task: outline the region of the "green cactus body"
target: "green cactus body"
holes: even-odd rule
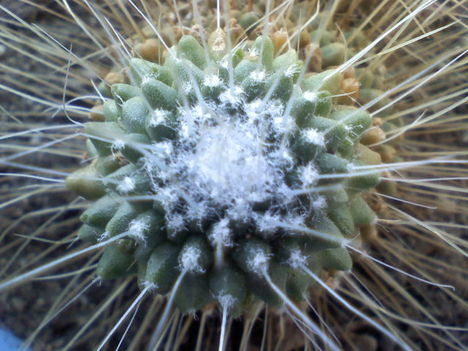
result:
[[[93,163],[69,176],[67,186],[89,200],[95,201],[82,215],[83,226],[78,233],[81,239],[92,243],[124,233],[126,237],[107,247],[96,271],[103,280],[137,274],[140,282],[152,284],[155,293],[166,294],[172,290],[178,276],[184,275],[174,302],[183,313],[197,310],[213,300],[229,307],[230,315],[241,316],[248,300],[258,299],[276,308],[284,303],[271,287],[265,274],[293,300],[306,300],[312,280],[296,263],[301,260],[311,271],[351,269],[352,261],[344,245],[346,238],[358,234],[360,226],[373,224],[375,216],[360,194],[379,184],[378,174],[353,176],[352,167],[372,162],[361,156],[364,146],[358,147],[361,136],[371,125],[371,118],[367,111],[338,107],[332,95],[340,91],[340,77],[329,70],[301,78],[303,63],[292,49],[277,55],[271,38],[262,36],[238,49],[233,56],[222,50],[225,33],[219,30],[210,37],[208,51],[193,36],[183,36],[161,65],[141,59],[131,59],[128,79],[132,84],[116,84],[111,87],[112,97],[105,102],[103,112],[105,121],[87,123],[85,129],[97,157]],[[344,46],[324,40],[325,65],[340,64],[344,59]],[[243,27],[254,28],[256,16],[247,13],[240,19]]]

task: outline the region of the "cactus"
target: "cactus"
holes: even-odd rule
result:
[[[152,285],[156,294],[165,294],[172,290],[178,274],[188,273],[179,289],[195,293],[193,284],[205,284],[198,299],[175,298],[176,305],[183,313],[196,311],[212,300],[222,303],[229,300],[229,311],[243,312],[253,298],[278,307],[283,303],[262,279],[266,271],[282,289],[295,291],[294,298],[300,301],[308,297],[307,288],[315,281],[310,277],[302,277],[300,289],[295,278],[303,273],[290,265],[292,257],[312,262],[316,273],[323,269],[350,270],[353,264],[344,246],[347,239],[359,234],[359,226],[374,224],[376,216],[347,210],[354,203],[363,207],[362,193],[378,185],[379,173],[354,177],[350,168],[355,163],[366,165],[368,161],[356,152],[366,147],[359,143],[361,136],[371,126],[372,118],[368,112],[334,105],[330,92],[318,84],[313,85],[310,78],[300,79],[297,72],[303,64],[293,49],[276,55],[271,36],[260,36],[235,53],[244,59],[230,64],[231,52],[207,56],[202,44],[192,36],[184,35],[170,51],[161,65],[137,58],[129,59],[128,80],[132,84],[115,84],[110,87],[111,95],[104,103],[102,122],[87,122],[83,128],[91,143],[90,153],[94,156],[93,164],[77,171],[67,178],[67,186],[83,197],[95,201],[82,215],[83,229],[92,243],[127,232],[126,237],[105,250],[96,272],[103,279],[119,278],[136,274],[143,286]],[[99,168],[102,163],[121,162],[117,169]],[[334,201],[334,188],[345,193],[343,201]],[[326,85],[333,91],[340,91],[339,82],[334,82],[336,86]],[[218,31],[221,41],[227,33]],[[208,52],[215,52],[213,46],[208,46]],[[165,72],[163,80],[159,79],[161,72]],[[218,40],[217,45],[228,46]]]
[[[80,250],[29,272],[0,281],[0,292],[82,255],[97,252],[85,268],[89,276],[120,293],[127,287],[138,296],[132,300],[122,294],[120,317],[96,344],[101,350],[133,310],[146,300],[167,301],[153,316],[147,312],[144,325],[154,325],[151,341],[139,331],[130,348],[160,344],[177,349],[183,342],[197,350],[217,342],[202,339],[206,319],[215,310],[221,310],[221,333],[218,350],[225,350],[230,320],[243,320],[245,329],[239,349],[246,348],[251,325],[257,321],[259,308],[264,309],[267,328],[276,323],[284,330],[283,313],[287,310],[314,345],[338,351],[342,340],[351,340],[343,325],[331,325],[341,341],[331,337],[332,331],[320,328],[306,306],[322,306],[325,292],[330,315],[337,314],[350,323],[348,310],[406,351],[415,347],[414,340],[388,321],[388,316],[350,277],[358,276],[378,290],[388,311],[399,311],[401,321],[413,318],[403,305],[410,294],[379,266],[385,260],[395,262],[396,242],[404,242],[403,237],[379,231],[380,225],[391,226],[399,221],[414,223],[443,237],[433,226],[406,213],[406,208],[396,206],[394,201],[404,197],[406,179],[397,179],[412,165],[429,167],[444,160],[411,160],[418,145],[403,139],[406,130],[421,126],[406,115],[414,113],[410,98],[399,104],[402,87],[410,91],[414,82],[405,67],[391,63],[393,40],[378,39],[384,22],[390,28],[400,20],[399,5],[378,7],[373,1],[331,2],[319,8],[314,0],[270,8],[271,2],[219,2],[220,10],[208,0],[191,8],[183,1],[174,8],[146,3],[142,18],[120,17],[121,27],[138,29],[101,45],[104,58],[84,60],[86,68],[95,67],[104,78],[93,83],[97,96],[89,97],[92,87],[87,87],[86,103],[94,99],[89,108],[48,102],[50,106],[64,109],[66,118],[77,113],[76,127],[80,131],[71,152],[86,147],[85,164],[66,171],[65,187],[79,196],[81,212],[74,237],[80,238]],[[139,12],[139,6],[130,3],[124,12],[107,6],[111,1],[91,9],[110,35],[117,32],[101,14],[126,16],[129,10]],[[414,330],[431,340],[423,342],[459,348],[460,342],[447,330],[445,343],[417,325]],[[183,338],[194,316],[202,316],[197,344]],[[400,24],[409,25],[431,3],[427,1],[416,4]],[[421,258],[418,262],[401,254],[403,264],[424,272],[430,258]],[[269,345],[278,338],[277,349],[290,349],[283,335],[269,335]],[[397,21],[386,19],[371,21],[383,9],[397,15]],[[414,300],[409,300],[432,323],[439,323]],[[417,205],[423,193],[416,189],[408,204]],[[417,277],[400,270],[402,274],[444,288],[448,286]],[[405,49],[411,42],[397,36],[393,39]],[[24,154],[3,158],[2,163],[15,166],[12,160]],[[401,58],[408,66],[420,53]],[[69,348],[89,325],[85,325],[70,341]],[[408,231],[418,239],[421,233],[408,227],[397,233]],[[358,309],[349,300],[356,298],[366,308]],[[59,2],[63,6],[75,16],[67,1]],[[82,79],[71,66],[72,79]],[[180,331],[176,325],[183,320],[188,321]],[[450,117],[443,127],[452,130]],[[320,323],[328,316],[322,311],[319,315]],[[359,26],[367,16],[371,24]],[[457,251],[460,240],[450,244]],[[391,288],[399,297],[388,296]],[[439,195],[430,195],[432,205]],[[420,94],[433,94],[429,88]],[[17,137],[12,131],[6,138]],[[341,283],[346,288],[334,290]],[[44,168],[31,168],[42,173]]]

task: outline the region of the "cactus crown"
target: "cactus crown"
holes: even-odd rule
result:
[[[106,247],[96,273],[105,280],[137,273],[140,282],[153,286],[155,293],[166,294],[173,288],[178,275],[184,275],[175,303],[182,312],[195,311],[214,299],[235,315],[241,314],[248,303],[259,299],[271,306],[280,306],[282,301],[272,288],[269,279],[293,300],[306,299],[312,279],[303,272],[302,266],[318,273],[322,270],[350,270],[352,261],[344,245],[346,239],[373,225],[375,216],[361,194],[379,183],[379,174],[370,172],[353,175],[353,166],[380,163],[380,156],[361,143],[363,134],[373,125],[371,115],[364,110],[338,104],[346,75],[331,69],[318,73],[308,73],[309,60],[300,60],[296,51],[281,46],[281,31],[244,41],[229,51],[230,42],[223,30],[217,28],[209,37],[206,43],[186,34],[166,53],[164,62],[160,64],[139,58],[131,58],[126,73],[129,84],[117,83],[101,90],[107,99],[95,121],[85,125],[89,151],[95,158],[90,165],[72,174],[67,180],[68,186],[87,199],[94,201],[81,217],[84,224],[79,233],[82,239],[92,242],[126,233],[126,237]],[[344,59],[343,44],[325,43],[320,65],[325,67],[340,64]]]

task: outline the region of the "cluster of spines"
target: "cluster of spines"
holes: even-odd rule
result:
[[[208,53],[193,36],[185,36],[168,52],[163,66],[141,59],[131,59],[128,74],[131,84],[113,84],[106,93],[109,97],[96,115],[99,121],[85,124],[85,132],[89,137],[89,149],[95,159],[89,166],[74,173],[67,180],[68,186],[84,197],[96,201],[82,214],[83,225],[79,233],[81,238],[90,242],[126,233],[126,237],[106,248],[99,264],[97,273],[101,278],[110,279],[137,273],[141,282],[151,284],[157,294],[166,294],[172,289],[178,276],[185,274],[174,303],[184,312],[199,309],[213,299],[229,304],[233,315],[241,314],[244,305],[254,296],[273,306],[281,305],[281,299],[271,288],[264,276],[268,274],[273,282],[295,300],[304,299],[313,280],[298,268],[298,260],[315,272],[325,269],[350,270],[352,263],[343,239],[357,234],[359,229],[374,225],[375,215],[360,194],[379,184],[379,175],[373,172],[350,177],[351,166],[381,163],[381,156],[360,143],[371,126],[373,118],[365,111],[337,104],[335,95],[342,92],[344,75],[330,70],[303,76],[303,63],[292,48],[279,55],[274,35],[261,37],[229,53],[222,31],[217,31],[210,37]],[[293,126],[276,135],[266,135],[264,142],[280,143],[284,141],[292,155],[293,166],[279,172],[290,193],[309,187],[325,187],[314,199],[307,194],[278,197],[289,201],[279,205],[277,195],[268,191],[269,198],[251,209],[262,215],[271,214],[273,205],[279,208],[280,224],[267,235],[247,221],[234,221],[230,217],[225,228],[230,233],[224,242],[220,238],[223,222],[219,217],[223,209],[214,209],[217,220],[207,215],[190,227],[176,199],[171,208],[179,212],[181,226],[169,225],[167,204],[147,199],[157,199],[167,180],[154,174],[154,167],[148,167],[149,161],[164,163],[164,154],[177,153],[177,147],[190,145],[190,135],[184,135],[183,110],[201,104],[200,97],[206,103],[222,107],[215,110],[217,118],[241,120],[249,115],[244,107],[256,100],[277,103],[293,122]],[[300,218],[298,222],[289,221],[292,214]],[[216,243],[222,246],[220,255]]]

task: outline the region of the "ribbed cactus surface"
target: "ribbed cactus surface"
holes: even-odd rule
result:
[[[179,277],[184,275],[175,295],[175,303],[182,312],[195,311],[215,299],[229,310],[231,315],[241,315],[249,303],[259,299],[271,306],[281,306],[282,300],[272,288],[266,277],[296,302],[305,299],[313,281],[299,266],[304,265],[318,273],[323,270],[350,270],[352,261],[344,243],[375,223],[375,215],[361,194],[379,184],[379,175],[360,166],[381,164],[381,156],[367,147],[362,135],[372,127],[372,116],[364,110],[337,104],[347,76],[329,69],[311,74],[294,49],[280,48],[280,34],[261,35],[230,50],[230,42],[223,31],[219,29],[211,34],[205,44],[194,36],[184,35],[159,64],[139,58],[131,58],[126,73],[128,84],[118,83],[103,91],[106,99],[94,122],[86,123],[84,130],[93,162],[68,177],[67,186],[92,202],[81,218],[83,225],[78,233],[83,240],[94,242],[124,234],[123,238],[109,245],[98,263],[97,274],[105,280],[136,274],[143,285],[152,287],[157,294],[168,294]],[[343,63],[343,44],[325,43],[322,52],[328,66]]]

